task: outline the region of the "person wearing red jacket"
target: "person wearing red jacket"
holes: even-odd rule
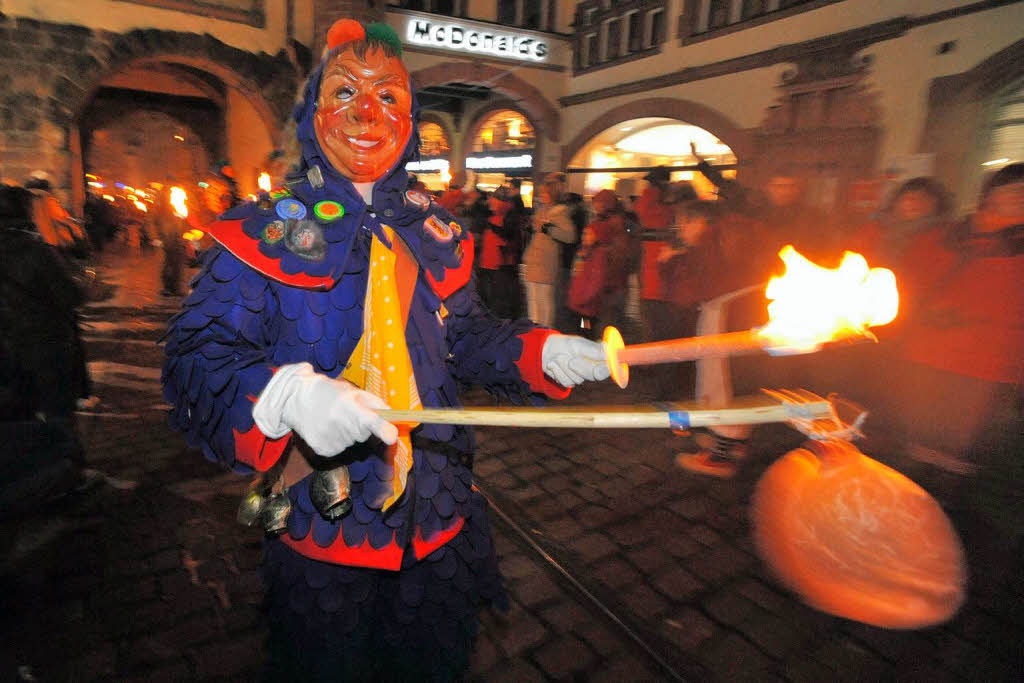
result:
[[[568,295],[568,308],[581,317],[580,328],[585,337],[597,338],[600,326],[615,323],[621,315],[628,274],[630,244],[631,240],[627,232],[626,217],[618,197],[612,190],[603,189],[594,196],[592,203],[596,215],[594,219],[583,231],[582,245],[574,261]]]
[[[645,328],[645,336],[651,340],[665,338],[660,329],[663,325],[667,315],[666,296],[657,263],[660,253],[669,245],[666,238],[674,217],[669,190],[670,170],[666,167],[657,167],[645,176],[649,184],[634,203],[633,208],[643,228],[643,236],[640,276],[641,313]]]
[[[992,421],[1017,423],[1019,436],[1021,389],[1024,373],[1024,250],[1024,164],[1012,164],[993,175],[983,188],[977,212],[958,227],[944,244],[931,239],[916,246],[906,258],[916,271],[929,274],[913,283],[916,300],[912,316],[906,323],[901,355],[911,369],[910,385],[916,390],[904,402],[904,418],[910,438],[917,443],[919,456],[928,448],[938,464],[962,470],[974,470],[978,440],[1007,427],[994,425]],[[938,407],[948,402],[955,410]]]

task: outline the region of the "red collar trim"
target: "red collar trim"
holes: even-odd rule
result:
[[[242,228],[243,219],[215,221],[204,228],[208,234],[238,259],[267,277],[287,285],[309,289],[329,289],[335,285],[335,279],[328,276],[324,277],[312,276],[302,272],[289,274],[281,270],[279,260],[264,255],[259,249],[259,241],[246,234]]]

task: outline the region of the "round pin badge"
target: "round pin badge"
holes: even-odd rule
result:
[[[293,219],[300,220],[306,217],[307,213],[306,208],[302,203],[294,199],[286,198],[277,202],[275,206],[275,210],[278,216],[283,219]]]
[[[285,234],[285,225],[280,221],[273,221],[265,226],[262,232],[262,237],[263,241],[269,244],[275,244],[281,241]]]
[[[313,210],[314,215],[323,222],[330,222],[339,219],[345,215],[345,209],[341,204],[335,201],[320,201],[314,205]]]
[[[407,202],[423,210],[427,210],[429,208],[431,201],[429,197],[424,193],[416,190],[408,190],[405,195]]]
[[[321,227],[315,222],[308,220],[298,220],[296,221],[289,221],[285,231],[285,244],[291,252],[304,259],[314,261],[321,261],[325,256],[327,247]]]
[[[451,226],[445,223],[435,215],[430,215],[424,222],[424,230],[439,242],[445,243],[451,241],[454,236],[454,232]]]

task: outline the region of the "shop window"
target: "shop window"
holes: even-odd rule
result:
[[[597,52],[597,33],[591,33],[585,36],[583,45],[581,66],[584,67],[593,65],[599,63],[599,56]]]
[[[761,15],[768,11],[768,0],[743,0],[743,5],[741,18],[744,20],[756,17]]]
[[[574,48],[576,56],[574,61],[577,71],[592,69],[643,56],[649,51],[658,50],[665,39],[665,0],[629,0],[625,2],[605,2],[601,0],[585,0],[577,4],[575,22]]]
[[[628,15],[628,52],[637,52],[641,50],[644,44],[643,16],[638,12],[631,12]]]
[[[648,47],[659,45],[665,41],[665,13],[663,9],[659,9],[650,13],[651,19],[651,38]]]
[[[401,7],[407,9],[428,12],[450,16],[456,16],[458,11],[458,4],[457,0],[403,0],[400,4]]]
[[[497,5],[497,22],[501,24],[510,26],[515,24],[516,18],[517,3],[513,2],[498,0]]]
[[[707,30],[714,30],[726,26],[729,22],[732,0],[710,0],[709,7],[709,13],[707,25]]]
[[[618,58],[620,56],[621,44],[620,21],[616,20],[611,20],[606,23],[606,43],[605,58],[609,60]]]
[[[555,27],[555,12],[557,8],[557,0],[497,0],[497,8],[496,17],[499,24],[537,30],[552,31]]]
[[[489,115],[478,127],[474,136],[471,152],[507,152],[532,150],[536,140],[535,130],[524,115],[514,110],[500,110]]]
[[[845,1],[843,0],[687,0],[683,5],[684,10],[679,18],[680,36],[684,44],[693,40],[702,40],[738,30],[749,28],[831,4]]]

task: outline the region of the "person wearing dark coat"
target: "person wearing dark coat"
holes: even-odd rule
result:
[[[82,303],[82,295],[66,270],[62,257],[40,237],[31,220],[33,194],[24,188],[4,185],[0,189],[0,438],[8,447],[0,465],[0,511],[8,514],[30,509],[83,483],[84,454],[75,430],[74,412],[77,399],[88,395],[88,378],[83,350],[78,333],[76,307]]]

